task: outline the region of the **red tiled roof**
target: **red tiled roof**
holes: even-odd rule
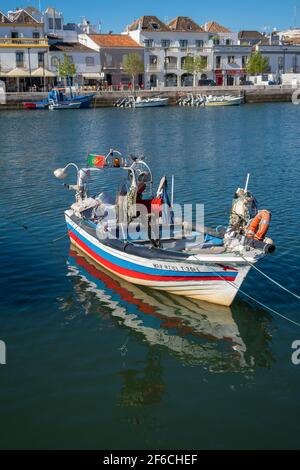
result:
[[[238,35],[240,39],[263,39],[264,37],[259,31],[251,30],[241,30]]]
[[[178,16],[168,24],[171,30],[175,31],[184,32],[204,32],[203,28],[201,27],[190,18],[186,16]]]
[[[128,35],[116,34],[92,34],[88,36],[95,42],[95,43],[101,47],[111,47],[136,48],[140,48],[142,47],[129,36]]]
[[[50,45],[50,50],[51,52],[55,51],[62,52],[75,52],[98,53],[93,49],[91,49],[80,43],[55,42],[57,43]]]
[[[158,18],[156,16],[152,16],[146,15],[147,16],[143,16],[138,19],[134,21],[134,23],[129,26],[129,30],[132,31],[136,30],[140,28],[141,30],[154,31],[160,32],[161,31],[170,31],[170,28]]]
[[[215,33],[229,33],[232,31],[227,28],[214,21],[213,21],[206,23],[204,26],[204,28],[206,32]]]

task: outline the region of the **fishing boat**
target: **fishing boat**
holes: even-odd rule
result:
[[[80,169],[75,163],[69,163],[63,168],[56,169],[53,174],[59,179],[66,179],[69,167],[75,168],[77,173],[77,181],[75,185],[65,185],[69,189],[75,191],[75,203],[65,211],[65,218],[71,243],[98,264],[114,274],[131,283],[145,286],[181,296],[227,306],[231,305],[252,266],[265,256],[274,252],[275,246],[272,240],[266,236],[270,220],[270,213],[266,210],[258,211],[254,199],[248,189],[249,175],[244,189],[239,188],[233,201],[232,212],[228,227],[218,231],[202,226],[190,226],[174,213],[174,180],[172,179],[171,198],[168,191],[168,184],[165,175],[161,180],[155,193],[151,168],[140,156],[127,158],[115,150],[111,150],[107,155],[89,154],[87,167]],[[114,197],[102,190],[93,197],[89,195],[89,184],[95,175],[105,177],[111,187],[115,171],[125,178]]]
[[[23,102],[23,107],[26,109],[33,109],[37,110],[46,109],[54,109],[49,107],[54,103],[58,105],[67,105],[75,103],[80,105],[78,106],[73,106],[70,108],[86,108],[90,107],[94,94],[80,95],[77,93],[74,87],[54,87],[48,94],[47,99],[37,102]],[[57,106],[56,109],[66,109],[61,106]]]
[[[244,98],[241,96],[233,96],[227,95],[219,97],[209,95],[211,96],[206,97],[205,102],[205,106],[211,107],[214,106],[236,106],[240,105],[244,102]]]
[[[128,97],[118,100],[116,104],[115,105],[116,107],[127,108],[139,108],[160,107],[167,106],[169,102],[169,99],[167,98],[156,97],[152,98],[143,98],[139,96],[135,98],[134,96],[128,96]]]
[[[49,100],[49,110],[57,110],[74,109],[78,109],[81,107],[81,103],[79,102],[75,102],[69,101],[71,102],[58,103],[51,100]]]

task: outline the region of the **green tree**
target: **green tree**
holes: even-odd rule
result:
[[[262,56],[260,52],[258,51],[254,53],[252,53],[247,62],[246,69],[248,74],[251,75],[259,75],[268,71],[269,66],[269,62],[268,58]]]
[[[76,76],[76,67],[72,61],[72,59],[65,54],[64,55],[63,61],[59,60],[57,68],[58,73],[59,77],[64,78],[65,81],[67,81],[69,77],[73,77]]]
[[[207,69],[207,58],[205,57],[199,57],[187,56],[184,61],[182,67],[186,72],[192,74],[193,76],[193,85],[195,88],[196,84],[196,79],[198,74]]]
[[[142,74],[144,71],[144,64],[143,60],[139,54],[135,53],[130,53],[123,58],[123,66],[125,73],[131,77],[132,79],[132,88],[134,91],[135,87],[135,79],[138,74]]]

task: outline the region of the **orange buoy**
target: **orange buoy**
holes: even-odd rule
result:
[[[262,241],[265,237],[268,231],[271,220],[271,214],[269,211],[265,210],[261,210],[254,219],[251,220],[249,225],[246,231],[246,237],[249,238],[254,238],[254,239]]]

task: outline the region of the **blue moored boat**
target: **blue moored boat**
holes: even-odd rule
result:
[[[90,94],[82,95],[77,94],[72,87],[54,87],[48,94],[47,99],[37,102],[24,102],[23,105],[26,109],[48,109],[50,102],[52,105],[53,101],[56,105],[66,105],[76,103],[80,103],[79,108],[89,108],[91,104],[94,94]],[[74,106],[74,108],[78,108],[78,106]]]

